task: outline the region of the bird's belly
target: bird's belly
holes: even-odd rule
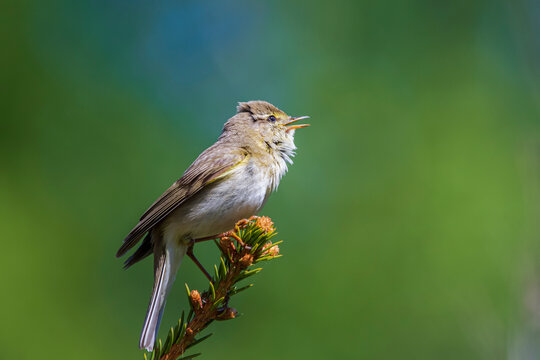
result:
[[[235,223],[239,220],[256,214],[262,207],[266,200],[268,192],[268,183],[261,175],[257,176],[245,171],[239,171],[231,175],[228,178],[206,187],[183,204],[167,217],[165,227],[184,237],[194,239],[218,234],[232,229]]]

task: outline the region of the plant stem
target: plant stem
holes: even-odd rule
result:
[[[186,331],[184,336],[179,343],[173,345],[169,351],[162,356],[160,360],[175,360],[180,356],[184,354],[187,349],[195,340],[196,335],[206,328],[211,322],[218,319],[222,309],[214,306],[216,300],[225,298],[225,309],[228,299],[228,295],[235,283],[235,280],[245,268],[240,262],[243,256],[249,253],[249,250],[245,249],[241,252],[234,255],[229,270],[224,278],[217,284],[214,283],[215,291],[215,299],[211,299],[212,296],[206,292],[204,293],[203,304],[202,308],[194,310],[194,316],[187,325]]]

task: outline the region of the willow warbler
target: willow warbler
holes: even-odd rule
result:
[[[202,268],[193,255],[192,248],[197,239],[210,238],[231,229],[238,220],[252,216],[261,209],[272,191],[276,189],[295,152],[294,136],[295,130],[309,125],[292,125],[297,121],[308,117],[291,117],[268,102],[260,101],[250,101],[238,105],[236,114],[226,122],[217,142],[203,152],[191,165],[180,178],[159,197],[142,216],[137,224],[126,237],[116,256],[120,257],[133,247],[146,235],[138,248],[125,263],[126,268],[154,253],[154,284],[140,340],[140,348],[152,351],[167,297],[183,257],[187,254]]]

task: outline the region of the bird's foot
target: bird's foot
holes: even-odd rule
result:
[[[259,218],[258,216],[254,215],[246,219],[242,219],[236,223],[235,228],[235,230],[238,230],[240,226],[244,226],[248,224],[249,222],[258,218]]]

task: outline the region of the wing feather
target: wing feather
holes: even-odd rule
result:
[[[130,232],[126,237],[116,256],[119,257],[123,255],[130,249],[137,244],[141,237],[155,226],[180,205],[197,193],[207,185],[224,178],[237,166],[248,160],[248,153],[243,149],[220,146],[218,151],[218,144],[215,144],[202,153],[177,181],[159,197],[141,217],[139,222]]]

